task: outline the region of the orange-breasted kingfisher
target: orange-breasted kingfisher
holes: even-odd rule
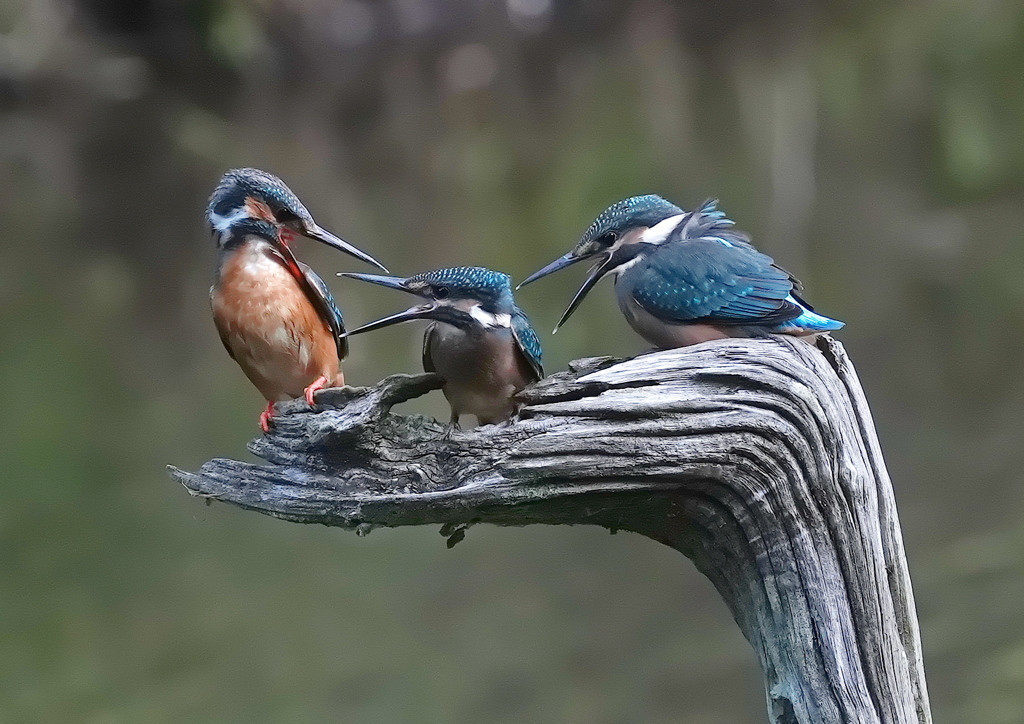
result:
[[[543,377],[541,344],[525,313],[515,304],[509,275],[479,267],[456,267],[427,272],[406,278],[364,274],[344,273],[340,275],[408,292],[421,298],[423,303],[396,314],[374,321],[348,332],[349,336],[412,320],[431,320],[423,340],[422,361],[425,372],[437,372],[444,380],[443,392],[451,408],[450,426],[456,428],[462,414],[473,414],[481,425],[498,423],[509,419],[517,409],[514,397],[520,390]]]
[[[310,267],[296,259],[291,245],[297,234],[314,239],[387,271],[377,260],[320,227],[294,193],[278,177],[258,169],[244,168],[226,172],[209,200],[205,216],[217,243],[218,255],[215,280],[210,293],[214,320],[225,348],[268,402],[260,418],[260,427],[268,433],[276,402],[304,396],[310,407],[314,405],[314,393],[321,388],[345,384],[339,361],[348,354],[343,317],[324,281]]]
[[[528,277],[519,287],[583,260],[593,259],[597,262],[554,329],[566,322],[599,279],[612,274],[619,308],[632,328],[656,348],[674,348],[719,338],[760,336],[771,332],[807,336],[842,328],[844,323],[818,314],[798,295],[803,288],[795,278],[753,247],[748,236],[735,228],[713,200],[688,213],[658,195],[631,196],[610,206],[591,224],[573,250]]]

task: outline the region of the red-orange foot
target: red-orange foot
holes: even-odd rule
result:
[[[325,376],[321,375],[303,391],[307,404],[311,407],[315,406],[314,393],[327,387],[328,385],[328,380]]]
[[[270,433],[271,422],[274,412],[274,404],[272,401],[268,401],[267,406],[260,415],[259,422],[260,426],[264,433]]]

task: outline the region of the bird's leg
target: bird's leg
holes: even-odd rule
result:
[[[451,437],[454,431],[461,430],[459,419],[460,415],[456,410],[452,409],[448,426],[443,438],[447,439]]]
[[[515,424],[521,421],[522,404],[514,404],[512,411],[510,415],[506,421],[510,424]]]
[[[270,431],[271,423],[274,412],[274,401],[268,401],[266,408],[261,413],[259,419],[259,424],[264,433],[269,433]]]
[[[328,380],[326,376],[321,375],[304,390],[304,396],[307,403],[310,407],[315,407],[314,393],[327,387],[328,383]]]

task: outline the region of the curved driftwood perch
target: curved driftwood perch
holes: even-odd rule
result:
[[[212,460],[196,473],[171,470],[190,492],[293,521],[323,523],[365,532],[374,527],[442,523],[451,545],[472,524],[593,524],[640,533],[681,550],[713,581],[762,662],[772,723],[930,723],[916,615],[893,493],[858,379],[840,344],[823,337],[815,347],[800,340],[783,338],[727,340],[625,360],[588,359],[523,391],[522,419],[512,424],[479,428],[445,437],[442,425],[422,417],[391,415],[390,406],[440,386],[433,375],[390,377],[372,388],[340,388],[319,394],[320,412],[313,413],[300,401],[288,404],[272,435],[255,440],[250,448],[270,465],[255,465],[224,459]]]

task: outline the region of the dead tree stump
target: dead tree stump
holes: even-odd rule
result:
[[[778,724],[925,724],[931,721],[914,603],[894,497],[862,388],[841,344],[824,337],[815,346],[791,337],[726,340],[626,359],[588,358],[522,392],[524,407],[518,422],[444,435],[444,427],[427,417],[391,415],[391,406],[441,386],[436,375],[393,376],[370,388],[340,388],[321,392],[315,414],[301,400],[285,404],[272,434],[253,441],[251,448],[267,466],[216,458],[194,474],[170,468],[191,493],[292,521],[333,525],[364,532],[376,527],[442,523],[451,545],[462,538],[468,525],[590,524],[642,534],[682,551],[714,583],[762,663],[770,720]]]

